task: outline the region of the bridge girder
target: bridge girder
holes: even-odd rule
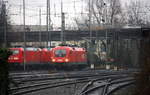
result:
[[[139,39],[141,36],[141,28],[134,28],[132,29],[111,29],[95,31],[92,31],[92,38],[94,39],[98,38],[96,39],[105,39],[106,37],[106,31],[108,35],[107,36],[108,39]],[[88,32],[90,31],[78,31],[66,30],[64,33],[64,38],[66,41],[75,40],[83,40],[85,38],[89,38],[90,33]],[[60,41],[60,35],[61,31],[51,31],[47,32],[45,31],[41,31],[41,38],[42,42],[50,40],[53,41]],[[20,31],[21,32],[7,32],[7,42],[21,42],[25,41],[23,39],[23,35],[24,33]],[[29,31],[31,32],[26,32],[26,42],[38,42],[39,40],[39,31]],[[4,33],[2,32],[0,32],[0,41],[3,42],[4,36],[3,37]],[[48,38],[48,34],[49,36],[51,32],[51,37]]]

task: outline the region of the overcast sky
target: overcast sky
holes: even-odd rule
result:
[[[43,25],[46,24],[46,0],[26,0],[26,24],[31,25],[38,25],[39,23],[39,10],[41,7],[42,13],[42,23]],[[83,11],[84,11],[85,7],[85,4],[80,1],[84,1],[82,0],[63,0],[63,10],[66,14],[65,13],[66,23],[71,23],[71,21],[73,21],[75,16]],[[9,9],[10,9],[11,21],[12,19],[13,24],[23,24],[23,19],[22,21],[23,15],[22,17],[23,12],[22,7],[22,0],[9,0],[9,5],[11,5]],[[56,26],[60,26],[61,21],[60,17],[61,9],[61,0],[50,0],[51,2],[51,15],[52,21],[55,27]]]
[[[39,23],[39,10],[41,7],[42,13],[42,23],[43,25],[46,24],[46,0],[25,0],[26,2],[26,24],[29,25],[38,25]],[[79,13],[85,12],[84,10],[86,6],[85,1],[86,0],[62,0],[63,2],[63,10],[66,14],[66,22],[67,24],[72,23],[72,21],[75,19],[73,18],[78,16],[77,15],[81,14]],[[9,11],[11,19],[13,24],[23,24],[23,22],[22,17],[23,19],[22,13],[23,15],[22,2],[24,0],[8,0]],[[51,15],[52,21],[55,27],[56,26],[60,26],[61,21],[60,18],[61,0],[50,0],[51,4]],[[130,0],[121,0],[124,5],[126,1],[127,2],[132,1]],[[143,1],[149,1],[147,0],[140,0]]]

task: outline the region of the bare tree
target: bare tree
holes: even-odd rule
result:
[[[108,26],[115,25],[120,25],[120,23],[124,23],[125,20],[122,20],[122,18],[124,15],[123,13],[122,15],[122,10],[120,0],[91,0],[91,4],[90,7],[89,6],[89,2],[85,2],[87,3],[87,8],[85,9],[87,13],[87,14],[83,16],[84,15],[80,15],[82,16],[77,18],[83,18],[81,19],[75,19],[75,21],[78,26],[81,25],[87,28],[88,30],[89,22],[88,24],[89,20],[89,8],[90,8],[91,8],[91,12],[92,24],[91,22],[92,26],[92,29],[100,29],[97,27],[104,27],[103,24],[107,24],[107,26],[110,25]]]
[[[95,0],[95,2],[93,2],[91,7],[92,11],[92,13],[95,19],[96,19],[96,23],[99,25],[101,25],[101,22],[105,20],[103,19],[104,15],[104,10],[105,4],[103,0]]]
[[[144,17],[146,12],[147,12],[144,7],[145,6],[142,2],[138,0],[139,1],[135,0],[137,1],[131,1],[131,2],[127,7],[128,12],[128,16],[127,20],[128,18],[128,23],[132,25],[143,25],[144,24],[144,20],[145,18]]]
[[[121,12],[122,12],[120,0],[108,0],[110,5],[108,7],[108,18],[106,18],[110,21],[108,21],[111,25],[116,24],[118,24],[120,21],[119,16],[121,16]]]

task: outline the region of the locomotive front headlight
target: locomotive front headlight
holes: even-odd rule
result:
[[[65,62],[69,62],[69,59],[65,59]]]
[[[52,58],[52,62],[55,62],[57,60],[53,59]]]
[[[19,58],[18,57],[14,57],[14,60],[18,60]]]

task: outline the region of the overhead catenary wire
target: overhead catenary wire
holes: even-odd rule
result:
[[[38,11],[36,10],[38,8],[35,8],[35,9],[33,8],[38,6],[36,4],[38,4],[37,0],[36,2],[35,1],[33,2],[29,2],[25,5],[27,5],[26,8],[27,11],[33,11],[33,14],[36,12]],[[73,1],[78,2],[82,1],[80,0],[76,0],[72,1],[66,1],[68,2],[62,1],[66,4],[70,4],[69,5],[72,3],[73,3],[75,2]],[[57,2],[57,6],[54,7],[56,8],[59,4],[61,2]],[[21,5],[20,3],[18,7],[20,7],[20,4],[22,7],[22,3]],[[14,4],[18,4],[16,3],[18,2],[14,3]],[[37,3],[35,4],[31,4],[34,3]],[[28,15],[28,13],[25,14]],[[44,11],[43,9],[42,11]],[[14,1],[15,1],[16,0],[14,0]],[[54,1],[54,3],[55,3],[55,2]],[[40,4],[41,4],[41,3],[40,2]],[[13,4],[12,3],[12,5],[13,5]],[[32,6],[29,6],[30,5]],[[44,5],[43,4],[43,6],[44,6]],[[65,6],[66,6],[66,5],[65,4]],[[77,6],[77,5],[76,4],[76,6]],[[16,5],[16,7],[17,7],[17,6]],[[32,8],[31,9],[31,7],[32,7]],[[57,7],[57,9],[58,9],[58,8]]]
[[[84,8],[88,5],[83,3],[88,1],[82,0],[75,0],[65,1],[63,0],[63,4],[64,2],[63,6],[65,7],[69,7],[69,8],[73,9],[73,7],[75,7],[75,9],[76,11],[69,11],[65,10],[65,8],[64,9],[65,15],[68,14],[70,14],[68,15],[72,17],[70,18],[75,17],[73,18],[77,17],[77,15],[85,16],[85,18],[88,13],[89,12],[85,9]],[[46,14],[46,10],[42,8],[45,7],[45,5],[41,5],[40,2],[41,4],[41,1],[32,1],[34,2],[29,2],[25,5],[29,5],[27,6],[26,7],[26,18],[31,20],[31,17],[33,17],[32,23],[29,21],[26,22],[29,23],[33,25],[36,23],[37,24],[39,23],[35,22],[39,20],[37,20],[38,18],[37,10],[36,10],[40,3],[41,6],[42,6],[41,10],[42,9],[42,15],[44,15],[43,13],[45,12]],[[51,13],[50,15],[52,19],[51,18],[51,23],[52,23],[58,26],[59,28],[60,22],[58,25],[58,20],[60,20],[61,15],[59,9],[60,11],[60,4],[61,4],[60,0],[57,1],[57,0],[53,2],[49,5],[53,5],[52,6],[54,5],[54,7],[51,7]],[[67,19],[66,20],[66,24],[68,24],[68,22],[71,23],[71,24],[75,22],[74,20],[70,21],[68,21],[72,19]],[[42,18],[44,19],[42,22],[43,25],[45,25],[46,17],[43,16]],[[14,17],[12,18],[18,17],[15,15],[10,15]],[[45,1],[44,0],[42,4],[45,3],[46,0]],[[21,21],[23,22],[22,18],[21,20],[20,18],[20,23]],[[14,2],[12,5],[15,4]],[[21,5],[22,7],[22,4],[18,4]],[[54,19],[59,19],[57,20]],[[14,1],[16,0],[12,0]],[[79,10],[80,8],[81,10]],[[79,11],[77,11],[78,9]],[[65,17],[67,18],[67,16]],[[17,5],[17,2],[16,3]],[[36,4],[33,4],[34,3]],[[73,5],[74,3],[74,6]]]

